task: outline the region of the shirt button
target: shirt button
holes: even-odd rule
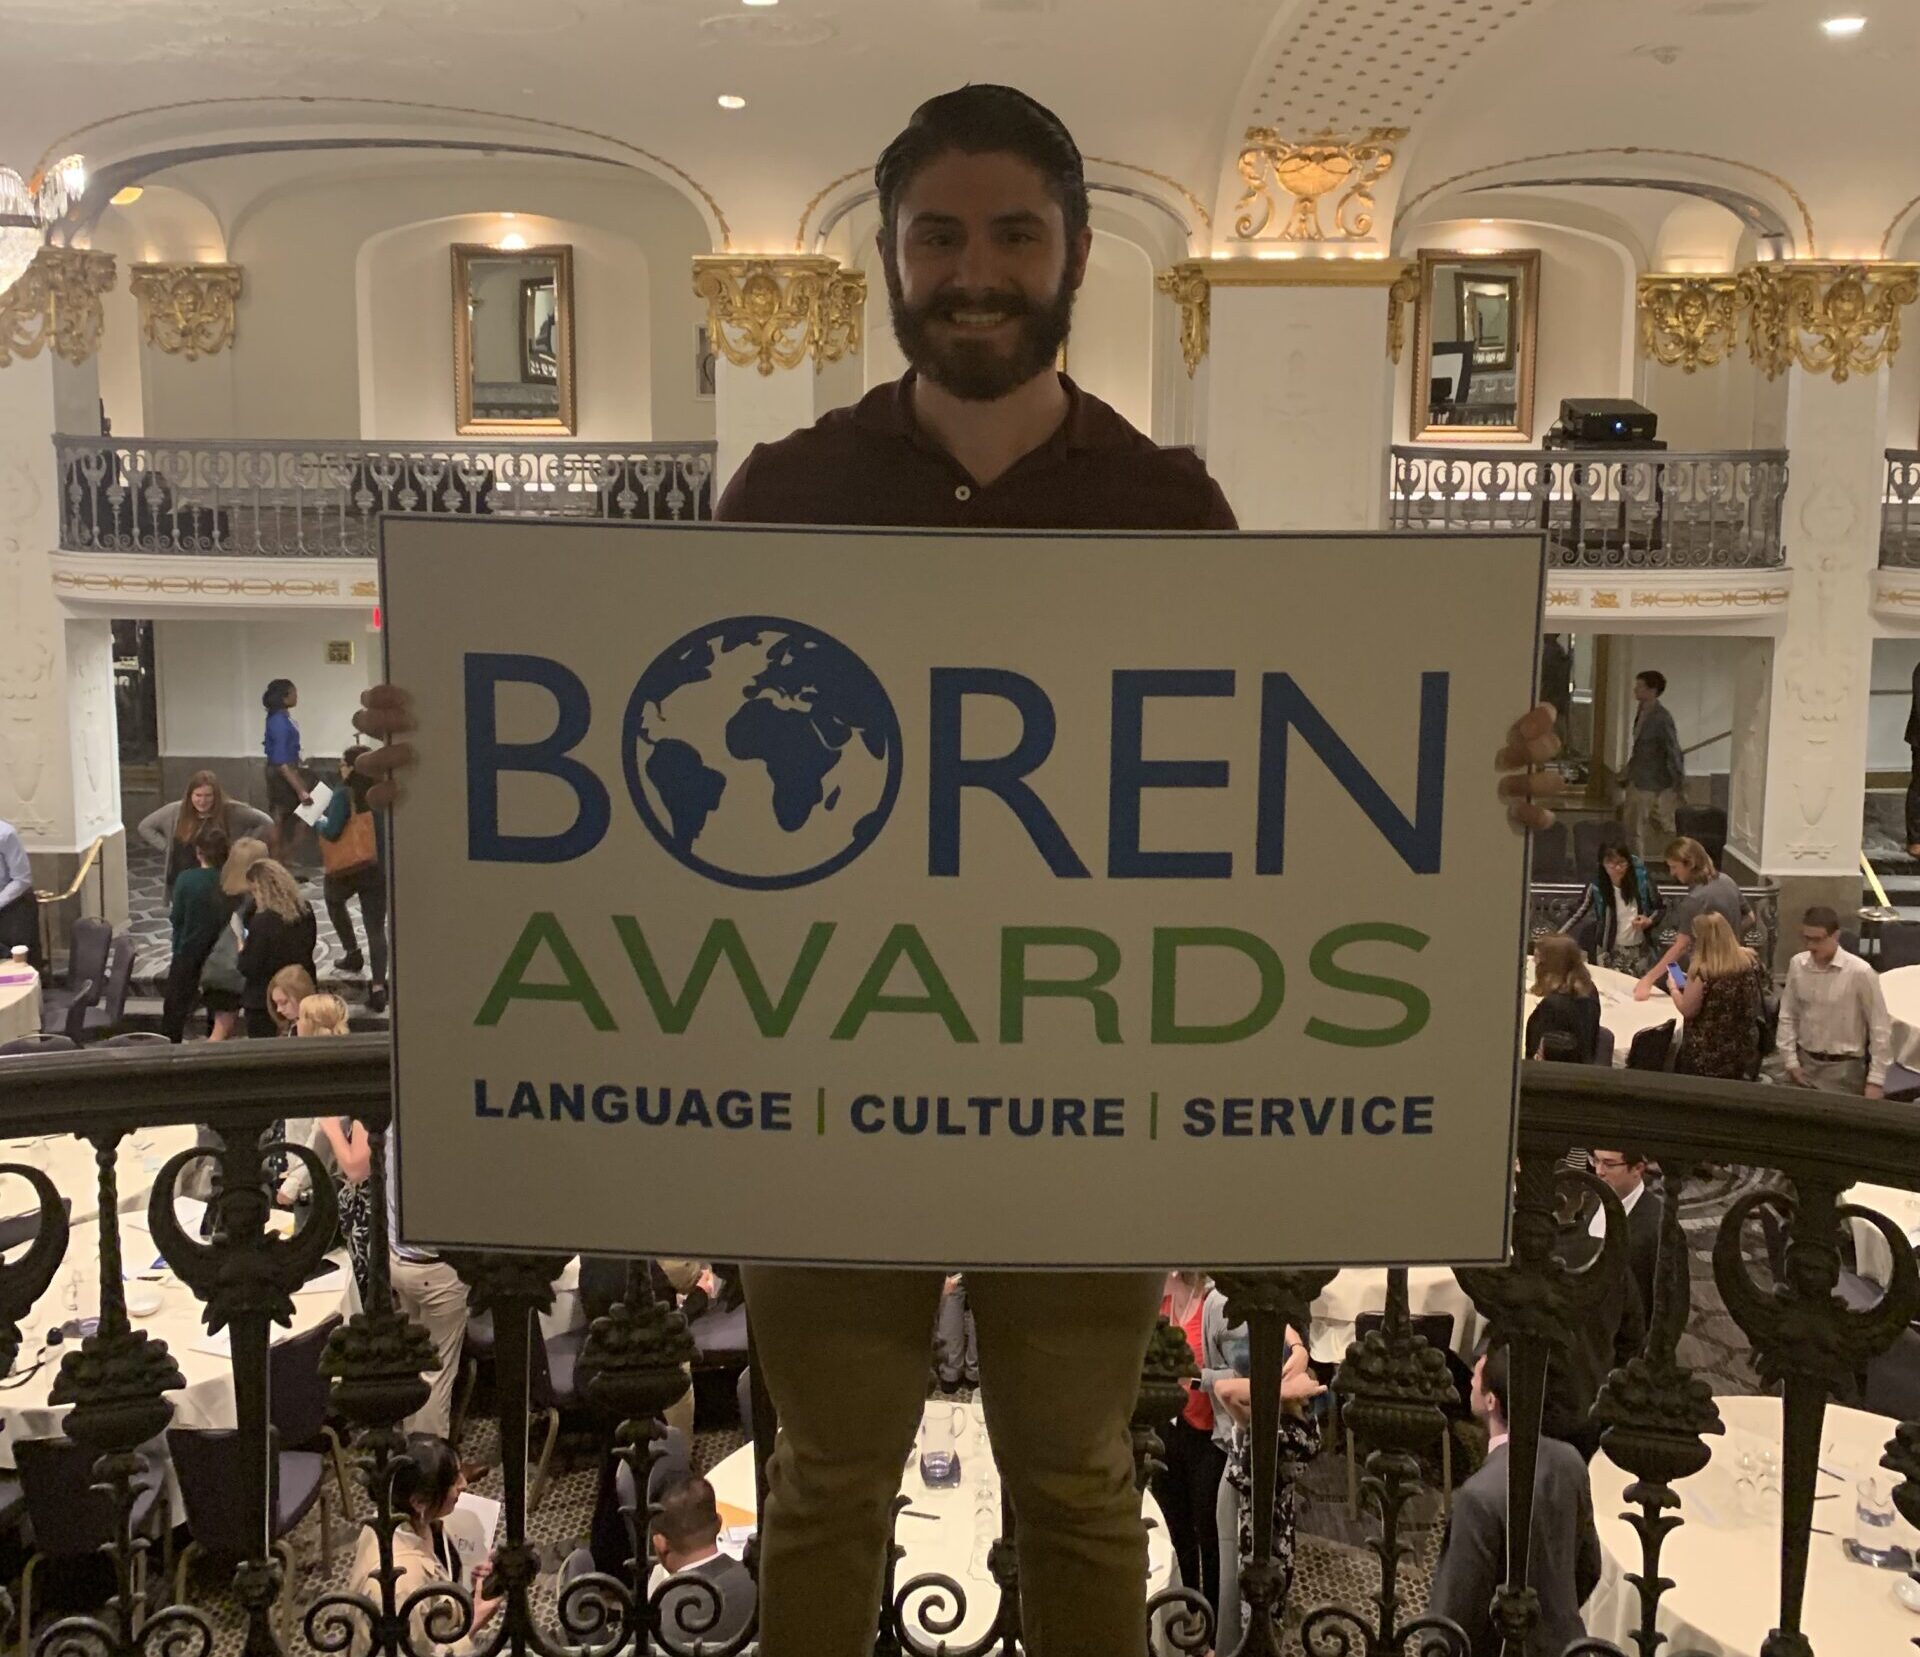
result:
[[[969,501],[972,495],[972,490],[970,486],[963,484],[955,488],[955,499],[963,503]]]

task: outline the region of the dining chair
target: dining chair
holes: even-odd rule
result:
[[[36,1570],[44,1561],[64,1576],[113,1545],[117,1525],[112,1500],[94,1481],[95,1455],[66,1437],[18,1439],[13,1446],[15,1465],[33,1543],[22,1575],[20,1605],[21,1657],[32,1653],[32,1592]],[[171,1530],[161,1474],[150,1466],[136,1489],[131,1515],[132,1532],[162,1546],[162,1582],[171,1563]],[[143,1619],[147,1597],[146,1555],[136,1554],[133,1592]]]

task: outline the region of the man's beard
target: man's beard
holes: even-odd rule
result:
[[[893,331],[906,359],[921,376],[964,401],[989,401],[1004,397],[1054,364],[1068,333],[1076,291],[1064,281],[1052,301],[1041,305],[1017,290],[977,294],[948,289],[936,295],[922,307],[908,307],[893,271],[887,273]],[[932,324],[950,321],[955,312],[998,312],[1015,320],[1016,332],[1011,351],[997,341],[936,337]]]

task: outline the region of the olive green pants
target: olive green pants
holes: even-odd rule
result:
[[[762,1657],[870,1657],[878,1618],[891,1505],[913,1446],[929,1384],[933,1326],[944,1277],[932,1271],[762,1267],[743,1270],[757,1359],[781,1423],[759,1543]],[[1031,1657],[1114,1657],[1143,1649],[1147,1544],[1134,1482],[1129,1424],[1165,1274],[969,1273],[966,1282],[978,1329],[983,1405],[1003,1483],[1015,1509],[1025,1646]]]

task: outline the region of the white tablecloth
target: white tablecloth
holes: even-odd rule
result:
[[[1384,1268],[1358,1268],[1341,1271],[1313,1304],[1307,1344],[1315,1362],[1337,1363],[1343,1360],[1356,1332],[1357,1319],[1363,1312],[1382,1313],[1386,1306],[1388,1273]],[[1409,1269],[1409,1308],[1414,1316],[1446,1313],[1453,1318],[1452,1350],[1464,1360],[1470,1360],[1484,1333],[1484,1321],[1449,1269],[1444,1267],[1417,1267]]]
[[[42,1008],[39,975],[30,971],[18,973],[9,965],[0,967],[0,1043],[39,1033],[41,1024]]]
[[[950,1489],[931,1490],[921,1481],[917,1451],[906,1470],[901,1490],[908,1496],[910,1513],[901,1515],[894,1534],[905,1553],[897,1568],[896,1587],[923,1573],[941,1573],[960,1583],[967,1593],[967,1615],[956,1629],[943,1637],[956,1649],[982,1637],[990,1626],[998,1593],[986,1568],[986,1548],[1000,1528],[1000,1480],[989,1448],[982,1408],[977,1400],[966,1405],[929,1401],[927,1415],[952,1411],[961,1425],[957,1436],[962,1482]],[[757,1511],[752,1447],[748,1444],[723,1460],[708,1475],[719,1501],[737,1514],[723,1513],[723,1523],[751,1520]],[[1158,1507],[1150,1493],[1143,1496],[1143,1511],[1149,1523],[1149,1568],[1143,1599],[1172,1585],[1176,1562]]]
[[[1708,1469],[1676,1486],[1685,1523],[1665,1541],[1660,1570],[1677,1583],[1662,1599],[1658,1627],[1673,1643],[1664,1649],[1703,1652],[1709,1657],[1756,1657],[1779,1613],[1780,1520],[1743,1515],[1735,1481],[1741,1453],[1780,1445],[1780,1403],[1764,1397],[1724,1397],[1717,1400],[1729,1433],[1710,1441],[1714,1458]],[[1920,1631],[1920,1617],[1904,1609],[1892,1595],[1900,1574],[1852,1564],[1842,1553],[1842,1541],[1853,1532],[1854,1482],[1873,1473],[1886,1491],[1894,1477],[1876,1466],[1897,1423],[1847,1408],[1828,1407],[1821,1462],[1845,1476],[1820,1476],[1815,1517],[1811,1548],[1802,1628],[1815,1651],[1849,1657],[1896,1657]],[[1588,1632],[1632,1651],[1628,1634],[1639,1626],[1639,1598],[1623,1574],[1641,1569],[1641,1544],[1624,1519],[1627,1476],[1602,1453],[1591,1465],[1593,1503],[1603,1551],[1603,1580],[1584,1612]],[[1920,1543],[1920,1536],[1896,1516],[1893,1539],[1910,1548]]]
[[[1588,968],[1600,996],[1602,1024],[1614,1037],[1612,1064],[1624,1069],[1635,1035],[1672,1020],[1675,1024],[1674,1040],[1678,1041],[1685,1025],[1669,996],[1656,990],[1645,1003],[1633,999],[1637,980],[1629,975],[1599,966]],[[1524,1021],[1540,1003],[1529,991],[1523,998],[1522,1039],[1524,1043]]]
[[[1920,965],[1896,968],[1880,975],[1879,984],[1891,1019],[1892,1055],[1895,1062],[1912,1069],[1920,1069]]]
[[[1887,1217],[1905,1232],[1910,1242],[1920,1248],[1920,1193],[1899,1188],[1860,1184],[1842,1193],[1844,1202],[1871,1209]],[[1856,1219],[1851,1222],[1859,1274],[1884,1287],[1891,1282],[1892,1260],[1887,1241],[1878,1228],[1863,1220]]]
[[[99,1308],[99,1229],[97,1221],[73,1225],[67,1253],[51,1286],[22,1323],[23,1339],[16,1367],[17,1384],[0,1385],[0,1467],[14,1467],[13,1444],[24,1438],[56,1436],[69,1406],[51,1404],[48,1397],[57,1375],[60,1348],[30,1376],[23,1373],[45,1352],[47,1331],[71,1318],[97,1316]],[[164,1340],[186,1383],[168,1394],[175,1411],[172,1425],[187,1428],[233,1428],[237,1423],[231,1357],[200,1349],[207,1337],[203,1309],[187,1286],[167,1272],[158,1282],[129,1281],[127,1294],[158,1291],[159,1309],[132,1319],[135,1327]],[[343,1251],[335,1251],[337,1270],[332,1285],[295,1293],[293,1327],[272,1330],[277,1340],[310,1331],[333,1314],[348,1315],[359,1309],[359,1297]],[[159,1253],[141,1221],[129,1216],[120,1227],[125,1272],[135,1275],[151,1268]],[[169,1470],[167,1479],[177,1521],[185,1518]]]
[[[70,1135],[48,1135],[0,1141],[0,1163],[27,1165],[48,1173],[62,1196],[70,1200],[70,1219],[75,1223],[98,1218],[100,1181],[92,1143]],[[144,1211],[157,1173],[167,1159],[194,1143],[196,1135],[192,1127],[178,1126],[135,1131],[120,1139],[116,1160],[116,1178],[121,1212]],[[0,1219],[32,1212],[38,1203],[30,1183],[16,1175],[0,1176]]]

